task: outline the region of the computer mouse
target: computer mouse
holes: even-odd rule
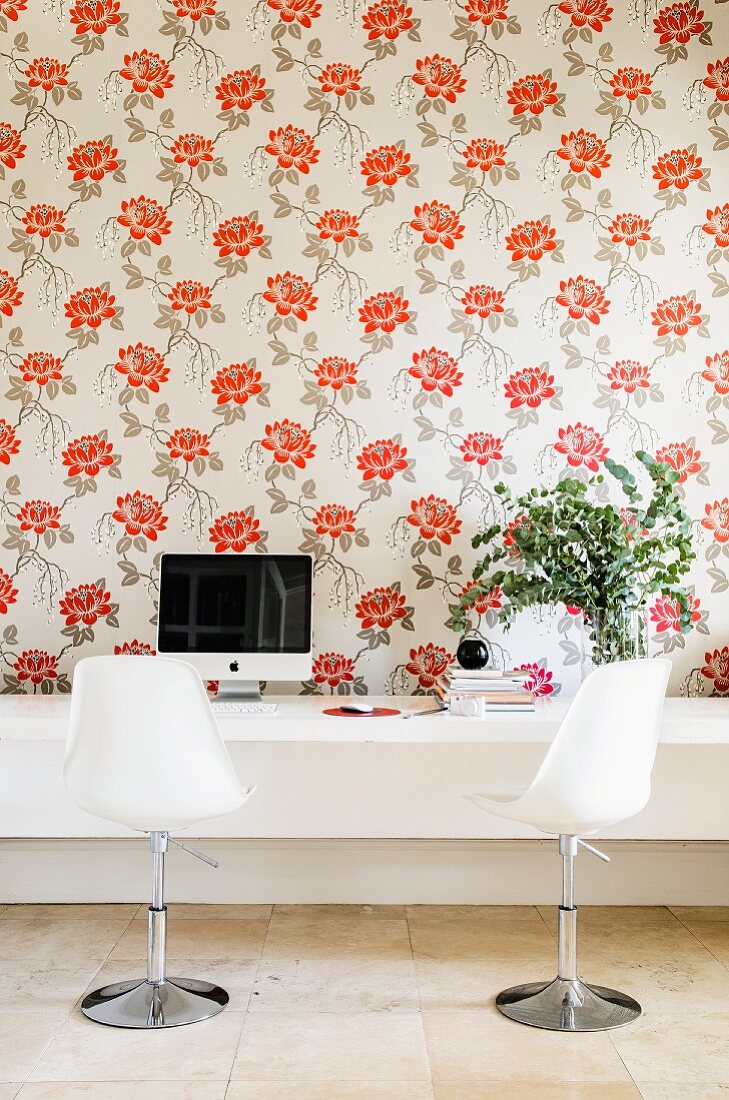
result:
[[[373,713],[375,708],[371,705],[364,703],[354,702],[341,704],[340,710],[346,713],[368,715]]]

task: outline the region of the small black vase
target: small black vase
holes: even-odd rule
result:
[[[477,636],[470,636],[464,638],[459,644],[456,654],[457,661],[462,668],[469,671],[481,670],[488,665],[490,656],[488,645],[483,639]]]

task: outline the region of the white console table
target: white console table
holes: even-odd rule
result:
[[[497,851],[513,863],[515,846],[503,843],[511,837],[532,842],[520,852],[542,844],[531,829],[488,817],[461,796],[470,791],[521,788],[531,779],[565,712],[567,700],[539,701],[535,715],[495,715],[484,722],[444,715],[412,718],[335,718],[322,714],[337,698],[282,696],[275,716],[220,717],[220,726],[243,783],[257,785],[257,792],[238,813],[208,822],[197,831],[216,852],[235,852],[236,873],[265,880],[257,892],[224,879],[223,888],[193,861],[185,861],[183,895],[218,900],[253,900],[264,892],[277,858],[288,886],[270,885],[274,893],[297,900],[370,900],[397,895],[399,881],[404,891],[423,852],[438,852],[438,864],[465,884],[474,872],[476,852]],[[67,796],[62,781],[63,748],[69,704],[68,697],[0,696],[0,839],[0,888],[1,901],[3,866],[10,867],[11,892],[74,896],[73,884],[61,881],[32,888],[31,875],[47,875],[48,852],[54,853],[59,876],[68,861],[60,856],[92,840],[108,865],[109,840],[136,852],[139,843],[125,830],[78,810]],[[710,894],[729,902],[729,734],[729,701],[667,699],[650,804],[638,817],[604,833],[608,842],[643,841],[661,856],[661,842],[700,842],[701,851],[722,855],[726,881]],[[466,890],[467,899],[519,900],[530,883],[518,887],[515,881],[495,898],[488,883]],[[20,874],[8,852],[44,852],[44,858]],[[421,710],[430,701],[411,697],[368,701],[407,710]],[[349,881],[339,897],[322,896],[336,875]],[[129,889],[128,883],[115,888],[109,871],[102,899]],[[644,897],[642,869],[629,889],[630,898]],[[464,899],[461,886],[446,892],[451,900]],[[381,866],[388,883],[373,890]],[[714,877],[720,873],[711,863],[700,872]],[[241,863],[240,851],[257,854]],[[175,752],[174,730],[170,730],[170,752]],[[124,872],[117,863],[116,876],[124,884]]]

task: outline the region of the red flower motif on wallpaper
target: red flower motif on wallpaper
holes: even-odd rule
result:
[[[609,81],[614,98],[625,96],[628,101],[633,102],[640,96],[648,96],[652,94],[652,77],[650,73],[642,69],[632,66],[618,68]]]
[[[480,593],[471,605],[478,615],[485,615],[490,612],[500,610],[503,606],[503,595],[501,586],[496,585],[485,592]],[[467,583],[462,589],[460,595],[461,597],[469,594],[473,589],[478,587],[480,582],[473,580]]]
[[[42,238],[48,238],[53,233],[61,233],[65,231],[65,211],[52,205],[43,203],[41,204],[34,204],[29,207],[21,219],[25,227],[26,234],[31,235],[37,234]]]
[[[124,56],[124,64],[118,73],[122,78],[131,82],[133,91],[139,94],[150,93],[158,99],[163,99],[165,92],[174,84],[174,75],[171,71],[167,62],[157,53],[143,49]]]
[[[408,369],[408,374],[419,381],[423,390],[428,393],[436,392],[449,397],[453,395],[454,387],[460,386],[464,375],[458,369],[458,362],[447,352],[433,347],[413,354],[413,365]]]
[[[313,372],[318,386],[322,388],[329,387],[335,391],[340,391],[345,386],[353,386],[357,384],[357,366],[354,362],[340,356],[329,356],[321,360],[315,367]]]
[[[264,78],[257,72],[250,69],[239,69],[223,76],[220,82],[216,87],[216,99],[220,102],[222,111],[235,110],[248,112],[255,103],[265,99],[267,92]]]
[[[253,249],[258,249],[264,245],[263,226],[254,219],[247,216],[239,216],[225,220],[219,224],[213,235],[213,244],[218,250],[221,258],[233,255],[242,258],[247,257]]]
[[[581,129],[562,135],[560,148],[556,151],[559,158],[568,161],[571,173],[579,174],[586,172],[593,178],[600,178],[603,169],[609,166],[611,159],[611,154],[606,150],[605,142],[594,133]]]
[[[90,627],[111,613],[110,592],[104,590],[103,586],[93,583],[78,586],[67,590],[59,604],[60,614],[65,617],[65,626],[72,626],[82,623],[85,627]]]
[[[29,383],[36,383],[42,387],[52,380],[56,381],[62,379],[62,360],[49,352],[39,351],[30,353],[24,357],[20,367],[22,381]]]
[[[523,515],[508,522],[506,532],[504,533],[503,542],[504,548],[508,550],[510,556],[518,555],[519,551],[516,541],[514,537],[514,533],[527,519],[527,515]]]
[[[374,186],[380,184],[390,187],[394,185],[398,179],[411,175],[412,169],[410,165],[411,154],[395,145],[384,145],[370,151],[360,163],[361,171],[365,177],[367,186]]]
[[[550,78],[541,73],[535,73],[518,79],[512,84],[507,93],[507,101],[512,106],[514,115],[518,116],[525,113],[536,115],[542,114],[545,108],[558,102],[557,89],[557,83]]]
[[[412,29],[413,25],[412,17],[413,9],[406,4],[397,0],[378,0],[370,5],[362,16],[362,26],[368,33],[368,40],[373,41],[383,37],[389,41],[395,41],[399,35]]]
[[[87,288],[74,292],[65,306],[65,317],[70,320],[71,331],[85,326],[91,329],[98,329],[104,321],[112,318],[117,314],[114,306],[115,296],[101,286]]]
[[[101,36],[111,27],[116,26],[121,23],[120,5],[118,0],[79,0],[70,8],[69,15],[70,22],[75,28],[75,33],[80,36],[91,34],[95,36]]]
[[[518,666],[519,670],[523,671],[527,671],[531,674],[523,681],[523,686],[527,691],[531,691],[535,696],[540,697],[551,695],[555,690],[555,686],[552,681],[553,677],[552,672],[541,665],[536,663],[524,663]]]
[[[729,248],[729,203],[725,203],[722,207],[717,206],[713,211],[709,209],[706,213],[707,222],[702,226],[703,231],[709,235],[715,237],[716,247],[724,249]]]
[[[157,540],[158,533],[164,531],[168,521],[162,510],[162,505],[150,495],[137,490],[132,493],[117,497],[116,509],[112,514],[113,519],[124,526],[125,532],[128,536],[134,538],[140,535],[153,542]]]
[[[333,93],[340,97],[344,97],[349,92],[361,91],[361,73],[359,69],[349,64],[339,62],[326,64],[316,78],[323,93]]]
[[[611,21],[613,9],[609,7],[606,0],[561,0],[558,7],[561,12],[570,16],[572,25],[580,29],[586,27],[596,32],[601,32],[605,24]]]
[[[657,162],[652,166],[653,178],[658,181],[658,192],[674,187],[678,190],[685,190],[692,181],[700,180],[704,174],[701,168],[702,158],[694,153],[687,149],[677,149],[660,155]]]
[[[319,150],[315,147],[314,139],[301,128],[289,124],[269,132],[269,141],[264,150],[275,159],[280,169],[287,170],[292,168],[303,174],[308,174],[311,166],[317,163],[319,156]]]
[[[121,212],[117,217],[117,222],[122,226],[129,229],[130,238],[137,240],[147,239],[152,243],[158,245],[162,243],[162,237],[169,234],[172,223],[167,217],[167,211],[155,200],[141,195],[137,198],[132,198],[121,203]]]
[[[527,259],[532,262],[539,262],[545,254],[556,249],[557,245],[555,240],[556,230],[538,218],[515,225],[505,239],[505,246],[511,254],[512,263]]]
[[[171,459],[181,459],[186,462],[191,462],[198,458],[208,457],[210,453],[210,439],[207,433],[191,428],[181,428],[173,431],[169,439],[164,443]]]
[[[556,452],[565,456],[569,465],[575,469],[583,465],[594,474],[598,471],[600,463],[604,461],[610,449],[605,444],[604,437],[593,428],[579,422],[558,430],[558,442],[553,446]]]
[[[5,418],[0,417],[0,464],[9,465],[12,457],[19,452],[21,444],[12,425]]]
[[[723,694],[729,691],[729,646],[724,646],[720,649],[716,648],[713,652],[705,652],[704,665],[701,670],[703,676],[713,682],[714,688],[718,693]]]
[[[359,234],[359,220],[357,215],[340,209],[331,209],[323,212],[316,223],[315,227],[322,240],[332,240],[338,244],[349,238],[357,238]]]
[[[119,163],[117,159],[118,151],[110,142],[103,140],[89,140],[75,147],[67,158],[68,169],[73,175],[73,180],[77,182],[88,179],[98,182],[102,180],[106,174],[114,173],[119,167]]]
[[[679,601],[668,596],[658,596],[650,609],[650,620],[654,624],[657,635],[671,631],[677,633],[681,632],[681,610]],[[690,597],[689,605],[690,621],[694,624],[701,621],[700,600],[695,597]]]
[[[724,352],[706,357],[706,366],[702,373],[702,377],[713,384],[716,393],[722,396],[729,394],[729,350],[725,350]]]
[[[184,311],[191,316],[201,310],[206,310],[212,308],[212,292],[210,287],[196,280],[181,280],[174,285],[167,297],[172,309],[176,311]]]
[[[338,504],[324,504],[317,510],[312,520],[316,533],[320,536],[330,536],[334,539],[338,538],[344,533],[354,533],[356,529],[356,516],[352,510]]]
[[[654,453],[656,461],[666,463],[674,470],[679,473],[679,483],[687,481],[688,476],[698,474],[702,472],[701,451],[687,442],[675,442],[660,448]]]
[[[359,319],[365,326],[365,333],[380,331],[390,334],[398,324],[406,324],[410,319],[410,314],[408,310],[409,302],[394,292],[381,292],[367,298],[359,310]]]
[[[175,163],[188,165],[193,168],[204,162],[208,163],[214,160],[214,146],[212,141],[199,134],[193,133],[183,133],[171,144],[169,151]]]
[[[38,57],[29,64],[24,74],[30,88],[40,88],[45,92],[51,92],[54,88],[68,86],[69,71],[66,64],[57,59],[49,57]]]
[[[420,537],[426,540],[436,539],[446,545],[450,545],[453,537],[459,533],[462,525],[461,520],[457,516],[456,508],[443,498],[438,497],[431,493],[426,497],[411,501],[411,512],[407,517],[407,522],[417,529]]]
[[[217,0],[172,0],[176,15],[180,18],[190,18],[192,22],[197,22],[204,16],[214,16],[216,12],[216,6]]]
[[[159,392],[159,386],[169,380],[169,370],[166,366],[163,355],[150,346],[137,342],[137,345],[129,345],[126,349],[119,348],[117,361],[113,367],[118,373],[125,377],[128,385],[136,389],[142,387],[154,393]]]
[[[510,408],[515,409],[525,406],[532,409],[538,408],[543,402],[555,396],[554,382],[556,378],[541,367],[527,367],[512,373],[506,382],[504,388],[506,398],[510,400]]]
[[[418,232],[422,233],[424,241],[429,245],[441,244],[448,249],[453,249],[456,241],[462,239],[464,232],[464,225],[460,222],[458,214],[450,205],[435,200],[415,207],[413,218],[410,222],[410,226]]]
[[[97,434],[85,435],[72,441],[62,453],[62,463],[67,468],[69,477],[83,476],[89,478],[96,478],[102,469],[112,466],[114,461],[113,446],[107,439]]]
[[[715,500],[712,504],[706,503],[705,508],[705,516],[701,521],[701,525],[707,530],[711,531],[716,542],[723,544],[729,541],[729,498],[725,497],[721,500]]]
[[[13,22],[17,21],[19,13],[25,11],[27,6],[27,0],[0,0],[0,14]]]
[[[0,270],[0,313],[7,317],[11,317],[15,308],[19,306],[23,299],[23,293],[19,288],[17,280],[8,271]]]
[[[407,609],[404,596],[396,586],[378,587],[365,593],[355,605],[355,616],[360,621],[361,629],[366,630],[374,628],[381,630],[389,630],[395,622],[405,619],[407,615]]]
[[[16,598],[19,590],[14,586],[12,577],[0,567],[0,614],[5,614],[9,611],[9,606],[17,602]]]
[[[136,639],[129,642],[125,642],[120,645],[115,645],[113,651],[114,655],[154,656],[156,652],[149,643],[142,642]]]
[[[404,471],[408,467],[407,454],[407,449],[392,439],[384,439],[365,445],[357,460],[358,469],[362,472],[364,483],[378,478],[385,481],[390,481],[396,473]]]
[[[470,286],[464,293],[461,302],[466,315],[476,315],[483,319],[487,318],[493,313],[503,313],[505,300],[503,292],[495,289],[493,286],[482,284]]]
[[[717,100],[721,102],[725,102],[729,101],[729,56],[722,61],[718,59],[715,64],[709,63],[707,66],[707,75],[703,81],[704,86],[714,91]]]
[[[16,519],[22,532],[32,532],[39,536],[44,534],[48,531],[59,530],[61,523],[61,512],[59,508],[47,501],[35,499],[26,501],[17,513]]]
[[[232,550],[239,553],[245,551],[247,547],[260,541],[259,521],[248,511],[235,510],[217,518],[209,529],[210,542],[214,544],[216,554]]]
[[[261,382],[262,374],[251,365],[244,363],[228,365],[219,369],[211,380],[211,391],[217,399],[215,404],[220,405],[232,402],[239,406],[247,403],[249,399],[263,392]]]
[[[690,328],[699,326],[701,322],[701,305],[686,295],[677,295],[660,301],[651,315],[653,325],[657,328],[657,336],[684,336],[689,332]]]
[[[340,653],[329,652],[318,655],[314,660],[312,667],[312,677],[315,684],[326,684],[331,688],[337,688],[340,684],[353,682],[355,668],[354,661]]]
[[[599,324],[600,317],[608,313],[610,302],[605,296],[604,289],[593,280],[580,275],[565,281],[560,281],[560,292],[555,299],[557,304],[567,309],[570,318],[578,320],[583,318],[593,324]]]
[[[260,443],[263,448],[273,453],[274,460],[281,465],[290,463],[299,469],[304,469],[307,460],[313,457],[316,449],[316,444],[312,441],[310,433],[298,423],[285,418],[265,427],[266,434]]]
[[[651,371],[650,367],[631,360],[622,360],[615,363],[606,376],[612,390],[617,391],[621,390],[629,394],[633,393],[638,389],[645,389],[650,387],[650,377]]]
[[[43,650],[31,649],[22,652],[12,666],[19,681],[30,681],[34,686],[38,686],[47,680],[55,680],[58,675],[57,669],[58,663],[58,658]]]
[[[427,690],[442,683],[448,668],[452,660],[452,655],[442,646],[431,643],[410,649],[409,660],[405,666],[407,672],[417,678],[419,687]]]
[[[492,168],[504,166],[506,162],[506,149],[503,144],[492,139],[482,138],[477,138],[471,140],[461,154],[465,161],[467,167],[489,172]]]
[[[307,29],[311,27],[312,21],[321,15],[321,4],[316,0],[267,0],[269,8],[279,13],[280,20],[284,23],[296,23]]]
[[[503,442],[501,438],[481,431],[468,433],[464,438],[459,447],[464,462],[473,462],[482,467],[493,461],[501,461],[503,457]]]
[[[509,0],[467,0],[463,10],[471,23],[479,22],[486,27],[491,26],[494,22],[507,20],[508,16],[507,11]]]
[[[673,0],[668,6],[659,11],[653,21],[654,25],[654,31],[659,37],[659,45],[673,43],[684,45],[689,42],[692,36],[699,35],[704,31],[703,11],[699,10],[696,0]]]
[[[299,320],[305,321],[309,313],[315,310],[318,299],[313,293],[312,285],[299,275],[295,275],[288,271],[280,275],[270,276],[267,280],[267,289],[263,294],[264,300],[274,304],[276,313],[285,317],[292,315]]]
[[[11,169],[15,167],[18,160],[23,159],[27,146],[22,143],[20,133],[9,123],[0,121],[0,164],[7,168]]]
[[[611,235],[612,243],[625,243],[629,248],[635,246],[638,241],[647,241],[651,239],[651,223],[649,219],[630,213],[617,214],[608,227],[608,231]]]
[[[466,81],[462,74],[461,67],[451,59],[437,53],[432,56],[416,61],[416,71],[412,76],[412,82],[423,88],[424,93],[428,98],[435,99],[441,98],[452,104],[456,102],[456,97],[465,90]]]

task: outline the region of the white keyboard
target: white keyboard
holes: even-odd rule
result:
[[[226,716],[249,715],[270,715],[275,713],[277,709],[277,704],[263,701],[219,701],[213,700],[211,704],[214,715]]]

